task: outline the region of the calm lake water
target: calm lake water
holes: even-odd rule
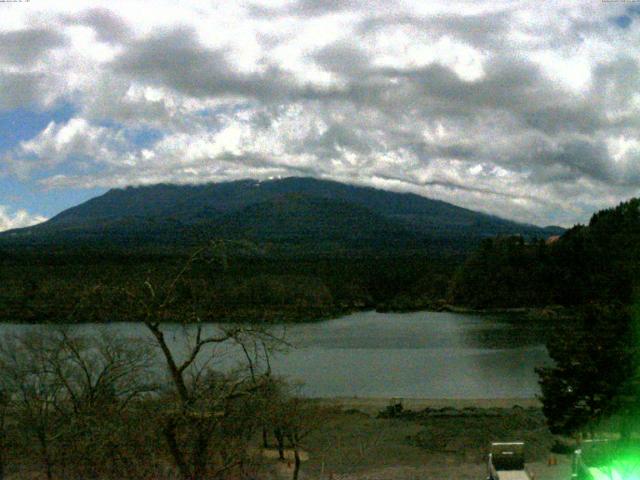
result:
[[[483,398],[534,397],[539,391],[534,367],[548,363],[549,359],[540,330],[527,326],[525,321],[511,316],[485,316],[439,312],[391,313],[364,312],[322,322],[274,327],[294,346],[286,352],[275,354],[272,360],[273,371],[295,381],[303,381],[302,393],[316,397],[350,396],[367,397],[439,398]],[[88,324],[73,327],[91,335],[99,330],[134,338],[151,338],[142,324],[122,323],[103,326]],[[182,346],[191,328],[178,325],[166,325],[167,337],[174,346]],[[238,351],[218,350],[217,356],[220,368],[228,368],[239,360]],[[0,324],[0,334],[43,327]],[[205,326],[211,330],[217,328],[213,324]]]

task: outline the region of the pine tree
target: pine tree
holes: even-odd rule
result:
[[[630,404],[638,401],[638,391],[635,387],[637,370],[636,339],[630,310],[623,306],[600,306],[590,305],[580,309],[573,319],[562,319],[554,329],[547,343],[548,351],[555,364],[537,369],[542,392],[541,398],[545,415],[552,433],[570,434],[580,432],[591,432],[600,420],[616,413],[623,413]]]

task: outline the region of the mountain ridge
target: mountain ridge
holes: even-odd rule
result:
[[[406,237],[414,246],[420,243],[419,239],[446,239],[463,241],[498,235],[522,235],[528,237],[546,237],[564,232],[560,227],[540,227],[504,219],[412,193],[400,193],[308,177],[288,177],[281,179],[261,181],[249,179],[228,182],[185,185],[163,184],[115,189],[62,212],[42,224],[0,233],[0,239],[36,241],[89,240],[99,238],[104,241],[117,238],[150,242],[187,241],[195,230],[213,235],[234,238],[252,237],[257,242],[271,241],[273,236],[284,242],[306,236],[305,241],[311,243],[328,239],[349,244],[351,237],[367,238],[371,245],[385,243],[376,240],[374,232],[368,230],[368,223],[380,226],[382,238],[397,243],[397,237]],[[269,215],[269,210],[277,205],[289,211],[289,217],[282,215],[276,220]],[[342,212],[351,220],[342,222]],[[269,221],[273,223],[271,230],[265,229]],[[304,234],[310,227],[314,235]],[[246,235],[251,230],[259,234]],[[353,229],[363,232],[354,235]]]

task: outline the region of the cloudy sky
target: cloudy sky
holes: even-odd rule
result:
[[[37,222],[114,187],[162,182],[186,183],[286,176],[313,176],[401,191],[409,191],[516,220],[547,225],[586,222],[593,211],[639,194],[640,176],[640,3],[593,0],[471,1],[361,0],[203,1],[32,0],[20,3],[0,3],[0,230]]]

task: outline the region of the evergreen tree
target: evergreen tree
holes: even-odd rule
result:
[[[580,309],[574,318],[559,320],[546,345],[555,364],[537,369],[542,392],[541,398],[545,415],[552,433],[570,434],[580,432],[591,432],[600,420],[621,411],[624,405],[638,400],[637,392],[629,389],[634,385],[637,371],[636,340],[631,314],[628,308],[620,305],[610,306],[589,305]]]

